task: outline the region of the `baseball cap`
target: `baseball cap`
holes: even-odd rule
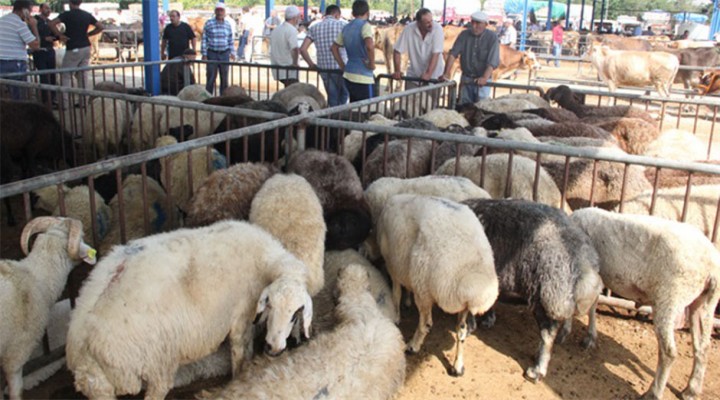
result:
[[[285,18],[288,19],[294,18],[300,15],[300,11],[299,8],[293,5],[289,5],[285,10]]]
[[[219,9],[218,8],[225,10],[226,8],[225,3],[223,2],[218,2],[215,7],[215,9]]]
[[[480,22],[488,22],[488,18],[487,14],[482,11],[477,11],[471,14],[471,18],[473,21]]]

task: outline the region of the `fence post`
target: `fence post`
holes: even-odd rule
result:
[[[143,27],[146,37],[151,38],[156,38],[160,37],[159,25],[158,0],[143,0],[142,4],[143,20]],[[160,95],[160,76],[159,65],[145,65],[145,88],[147,92],[153,95]],[[155,40],[147,40],[144,44],[144,61],[160,61],[159,41]]]

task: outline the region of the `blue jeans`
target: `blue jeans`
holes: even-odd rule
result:
[[[210,94],[214,94],[215,84],[219,69],[220,79],[220,94],[222,94],[228,85],[228,72],[229,64],[209,63],[206,66],[206,89]],[[230,54],[230,49],[220,52],[209,50],[207,52],[207,61],[214,61],[229,62]]]
[[[0,60],[0,74],[27,72],[27,61],[23,60]],[[27,98],[27,89],[14,86],[10,86],[9,89],[10,95],[13,100],[19,100]],[[15,80],[25,82],[28,78],[25,76],[6,77],[5,79]]]
[[[462,86],[460,92],[460,100],[459,104],[473,103],[473,104],[483,99],[489,98],[491,93],[491,87],[487,85],[480,87],[474,83],[474,79],[468,78],[461,78]],[[493,80],[489,79],[488,78],[488,84]]]
[[[347,104],[349,95],[347,88],[345,86],[341,73],[336,73],[322,72],[320,75],[323,81],[326,92],[327,93],[328,105],[330,107]]]
[[[553,54],[556,58],[555,58],[554,63],[555,67],[559,67],[559,61],[560,60],[556,59],[562,55],[562,44],[560,43],[555,43],[554,41],[553,46]]]
[[[249,35],[249,30],[244,30],[240,36],[239,41],[237,56],[239,60],[244,60],[245,58],[245,48],[247,44]]]

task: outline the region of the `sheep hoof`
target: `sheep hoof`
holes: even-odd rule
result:
[[[493,327],[496,321],[496,316],[494,312],[495,311],[489,311],[481,316],[480,317],[480,323],[483,327],[488,328],[488,329]]]
[[[453,366],[451,366],[448,372],[449,372],[449,375],[456,377],[460,377],[464,375],[464,367],[459,370],[459,371]]]
[[[525,375],[524,375],[526,379],[533,383],[538,383],[544,376],[544,374],[539,373],[536,368],[537,367],[531,367],[526,370]]]
[[[416,349],[411,345],[407,345],[405,352],[405,353],[409,355],[413,355],[418,353],[420,349]]]
[[[588,350],[596,348],[596,339],[592,337],[588,336],[589,337],[586,337],[582,340],[581,347],[586,350]]]
[[[694,400],[698,398],[699,397],[697,393],[689,388],[687,388],[682,392],[681,397],[684,400]]]

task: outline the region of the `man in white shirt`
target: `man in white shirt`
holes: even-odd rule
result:
[[[270,36],[270,56],[271,64],[280,66],[293,67],[297,67],[299,54],[298,43],[298,33],[297,26],[299,22],[300,14],[298,7],[291,5],[286,8],[285,13],[285,22],[276,27],[272,32]],[[274,68],[272,71],[273,77],[287,86],[298,81],[297,76],[297,69],[284,69]]]
[[[506,45],[514,49],[515,49],[517,40],[517,31],[513,25],[513,20],[508,18],[504,20],[504,29],[500,37],[500,45]]]
[[[403,30],[394,46],[393,58],[395,71],[392,78],[397,80],[402,78],[401,63],[401,57],[404,52],[409,54],[409,64],[406,76],[423,80],[437,79],[442,76],[444,69],[444,63],[442,56],[444,41],[444,33],[441,25],[433,20],[432,12],[426,8],[422,8],[416,12],[415,21],[407,25]],[[406,90],[420,86],[424,82],[406,81],[405,86]],[[432,93],[433,103],[437,97],[437,93]]]

